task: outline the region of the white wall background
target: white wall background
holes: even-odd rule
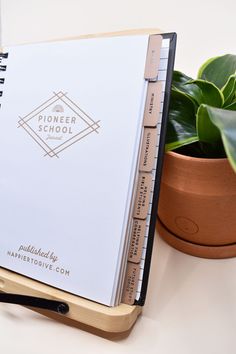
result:
[[[235,26],[236,0],[202,0],[196,1],[184,0],[87,0],[1,0],[2,8],[1,12],[2,26],[2,44],[10,44],[35,41],[90,33],[111,31],[135,28],[160,28],[166,31],[176,31],[178,35],[178,44],[175,67],[191,75],[195,75],[200,64],[209,57],[227,53],[236,53]]]

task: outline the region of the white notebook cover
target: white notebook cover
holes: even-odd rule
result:
[[[149,36],[103,38],[17,46],[3,49],[9,53],[0,113],[0,235],[0,266],[7,268],[59,288],[107,305],[115,305],[118,272],[121,264],[125,242],[125,234],[133,186],[141,132],[143,108],[146,88],[144,77],[144,70]]]

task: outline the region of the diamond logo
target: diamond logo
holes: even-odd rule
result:
[[[67,94],[60,91],[57,93],[54,92],[53,96],[24,117],[19,117],[19,128],[23,128],[29,135],[44,151],[44,156],[51,157],[58,157],[59,154],[66,149],[87,136],[92,133],[99,133],[100,121],[95,121],[67,96]]]

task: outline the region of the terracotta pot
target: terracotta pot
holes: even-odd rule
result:
[[[184,252],[197,256],[211,258],[223,258],[236,256],[236,176],[229,164],[227,159],[212,159],[194,158],[171,152],[165,154],[158,211],[159,221],[158,226],[159,232],[163,239],[176,248]]]

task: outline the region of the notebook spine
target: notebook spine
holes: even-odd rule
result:
[[[4,72],[7,70],[6,60],[8,57],[8,53],[0,53],[0,97],[4,96],[3,95],[3,85],[5,82]],[[0,109],[1,107],[1,101],[0,103]]]

